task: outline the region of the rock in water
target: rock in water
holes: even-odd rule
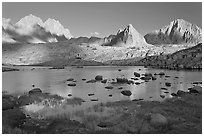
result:
[[[171,85],[171,83],[167,82],[164,84],[168,87],[172,86]]]
[[[136,77],[140,77],[140,73],[134,72],[134,76]]]
[[[99,81],[103,80],[103,76],[101,75],[97,75],[95,78],[95,80]]]
[[[162,115],[163,114],[158,113],[154,113],[150,115],[150,124],[153,126],[163,126],[168,124],[168,122],[167,118]]]
[[[130,90],[124,90],[120,92],[122,93],[122,94],[126,96],[131,96],[132,94]]]
[[[109,89],[113,89],[113,87],[111,86],[107,86],[104,88]]]
[[[76,84],[74,83],[69,83],[68,86],[76,86]]]

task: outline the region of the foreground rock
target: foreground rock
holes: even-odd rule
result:
[[[163,114],[158,113],[154,113],[150,115],[150,124],[155,127],[162,126],[164,126],[168,124],[168,122],[167,118],[162,115]]]
[[[43,91],[39,88],[35,88],[29,91],[29,93],[30,95],[35,94],[41,94],[42,92]]]
[[[202,93],[202,87],[200,86],[194,86],[196,87],[188,88],[190,94],[191,93]]]

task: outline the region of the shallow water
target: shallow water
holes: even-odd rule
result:
[[[86,101],[83,105],[90,105],[102,102],[139,99],[141,98],[145,100],[156,100],[160,101],[164,99],[159,96],[164,94],[166,98],[170,97],[170,94],[179,90],[183,90],[185,91],[190,87],[192,87],[192,82],[197,81],[202,81],[202,72],[196,71],[180,71],[168,70],[150,69],[142,67],[134,66],[118,66],[120,67],[112,66],[88,66],[83,68],[69,67],[64,68],[66,69],[49,69],[45,67],[35,67],[35,69],[32,67],[18,67],[21,71],[7,72],[2,72],[2,85],[3,91],[6,91],[14,95],[19,95],[32,89],[32,85],[35,85],[35,87],[39,87],[44,92],[48,92],[52,94],[57,94],[66,98],[80,97],[81,98]],[[133,72],[137,72],[142,74],[147,72],[152,74],[162,72],[171,77],[161,77],[157,75],[157,80],[146,82],[142,80],[135,80],[135,82],[140,82],[140,85],[133,84],[111,84],[110,82],[117,77],[124,77],[129,79],[134,76]],[[109,83],[104,84],[100,82],[92,83],[87,83],[85,82],[91,79],[94,79],[96,75],[103,75],[103,78],[108,80]],[[132,93],[131,97],[125,96],[120,93],[123,90],[130,90]],[[69,78],[74,78],[76,86],[72,87],[67,85],[68,83],[72,83],[72,81],[65,81]],[[169,82],[172,84],[171,87],[166,87],[164,82]],[[113,89],[105,89],[106,86],[113,86]],[[162,87],[167,88],[168,93],[164,93],[166,90],[161,89]],[[89,93],[93,93],[95,95],[88,96]],[[98,101],[91,101],[91,99],[98,99]],[[121,90],[117,89],[120,87],[124,88]],[[86,81],[81,80],[85,77]],[[112,97],[108,97],[111,93]],[[68,94],[73,94],[69,97]],[[118,71],[119,68],[122,71]],[[174,78],[178,76],[180,78]]]

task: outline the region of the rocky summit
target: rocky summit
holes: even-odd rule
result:
[[[116,35],[117,36],[114,36],[110,35],[107,39],[109,39],[108,41],[110,41],[106,43],[103,45],[110,46],[121,46],[132,47],[130,46],[135,47],[141,47],[145,45],[147,45],[145,40],[143,36],[139,33],[137,31],[132,25],[133,24],[129,24],[124,30],[119,29]],[[111,36],[112,36],[111,41],[110,38]]]
[[[3,18],[2,21],[3,28],[2,31],[2,42],[5,43],[40,43],[55,42],[64,41],[71,38],[72,36],[69,31],[69,30],[64,28],[60,23],[61,22],[49,18],[44,24],[43,22],[40,18],[31,14],[27,16],[26,16],[18,21],[16,24],[12,24],[10,19],[7,19]]]
[[[147,34],[144,36],[147,43],[155,45],[170,44],[180,44],[191,43],[191,45],[197,45],[197,44],[202,42],[202,32],[201,28],[200,28],[194,24],[192,24],[182,19],[177,19],[171,22],[170,23],[170,24],[158,30],[156,30]]]

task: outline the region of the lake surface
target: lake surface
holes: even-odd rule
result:
[[[86,103],[90,104],[102,102],[125,100],[141,99],[148,100],[156,100],[160,101],[166,98],[169,98],[171,93],[181,90],[187,91],[188,88],[193,86],[192,82],[198,81],[202,81],[202,71],[181,71],[167,70],[153,69],[136,66],[118,66],[120,67],[112,66],[88,66],[81,68],[71,67],[67,67],[64,69],[49,69],[46,67],[16,67],[21,69],[20,71],[8,72],[2,72],[2,85],[3,91],[6,91],[14,95],[19,95],[29,91],[29,90],[33,89],[32,84],[39,88],[44,92],[48,92],[52,94],[57,94],[66,98],[70,98],[77,97],[81,98],[86,101]],[[148,73],[156,73],[163,72],[170,77],[160,76],[158,75],[156,76],[157,80],[146,82],[143,80],[132,80],[135,82],[140,82],[140,85],[132,84],[110,84],[118,77],[124,77],[129,79],[134,77],[134,72],[137,72],[141,74]],[[85,83],[89,80],[94,79],[96,75],[103,75],[103,79],[108,79],[108,83],[104,84],[100,82],[92,83]],[[133,94],[130,96],[125,96],[121,94],[122,90],[130,90]],[[68,83],[72,83],[72,81],[65,81],[69,78],[74,78],[76,86],[72,87],[67,85]],[[164,82],[171,82],[171,87],[166,87]],[[105,86],[112,86],[114,89],[106,89]],[[160,95],[164,95],[166,97],[161,99]],[[98,99],[98,101],[91,101],[91,99]],[[95,95],[88,96],[91,92]],[[167,90],[160,89],[162,88],[167,88]],[[119,87],[123,87],[123,89],[118,89]],[[84,77],[87,81],[83,81]],[[72,94],[72,96],[68,96],[68,94]],[[118,71],[119,68],[122,71]],[[170,93],[164,93],[168,91]],[[108,96],[112,94],[112,97]]]

